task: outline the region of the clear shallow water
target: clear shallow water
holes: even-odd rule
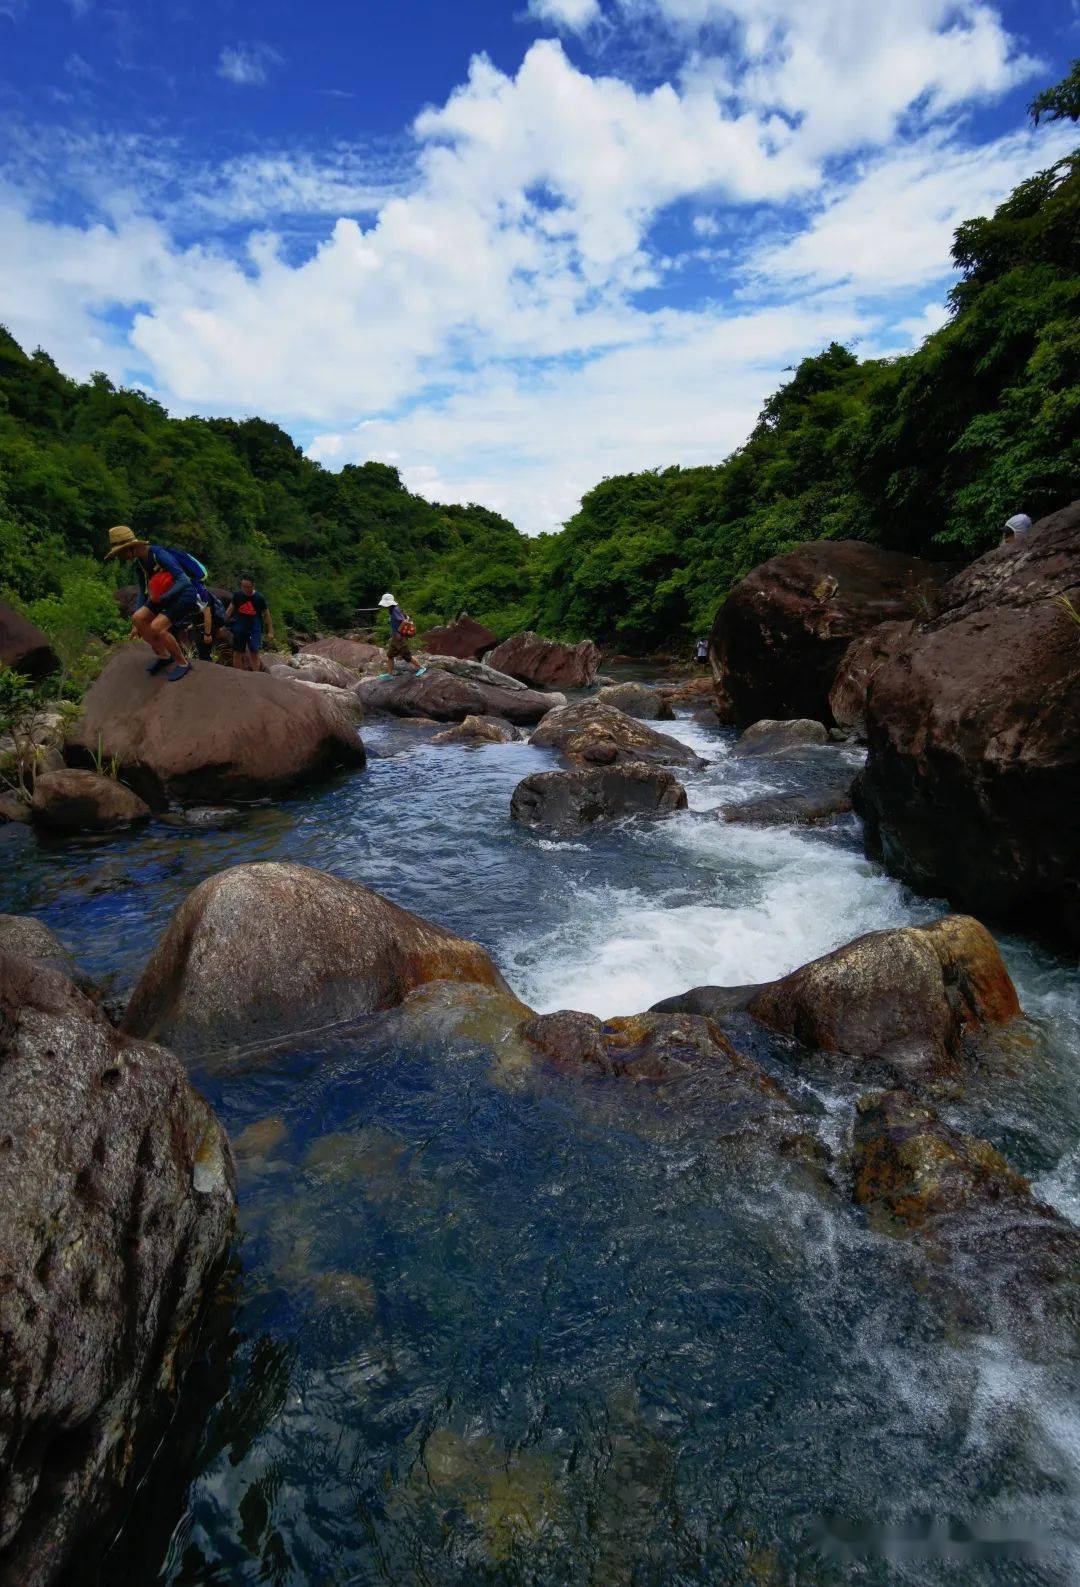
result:
[[[199,1076],[234,1139],[243,1139],[239,1300],[219,1369],[219,1406],[192,1448],[176,1438],[181,1510],[148,1493],[103,1580],[292,1583],[1047,1582],[1076,1580],[1080,1511],[1080,1433],[1074,1353],[1055,1344],[1032,1357],[1004,1333],[958,1331],[921,1252],[866,1230],[845,1196],[724,1135],[724,1100],[700,1077],[658,1093],[534,1076],[516,1085],[495,1082],[482,1044],[427,1039],[390,1016],[278,1050],[261,1062]],[[855,821],[824,833],[728,827],[708,813],[727,801],[803,784],[846,752],[788,764],[728,759],[725,736],[684,720],[674,729],[714,763],[688,781],[692,809],[669,820],[548,843],[508,823],[511,788],[547,758],[529,746],[428,747],[423,728],[369,727],[369,771],[213,832],[153,829],[111,842],[45,848],[10,827],[0,837],[0,907],[40,913],[91,971],[129,988],[176,903],[206,874],[244,859],[290,858],[348,874],[488,946],[518,993],[535,1006],[628,1014],[696,983],[764,980],[866,930],[938,913],[862,858]],[[982,1073],[949,1108],[955,1121],[991,1135],[1068,1216],[1080,1214],[1077,981],[1052,954],[1009,940],[1002,945],[1042,1039],[1019,1071]],[[841,1147],[850,1121],[851,1092],[816,1084],[802,1092],[813,1129]],[[1006,1543],[965,1542],[959,1523]],[[904,1542],[933,1523],[931,1546]]]

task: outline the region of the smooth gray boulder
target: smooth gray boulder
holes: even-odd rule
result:
[[[731,752],[739,756],[773,756],[830,744],[829,731],[820,721],[810,719],[777,720],[762,719],[744,730]]]
[[[511,818],[530,827],[559,831],[576,831],[600,821],[608,821],[632,815],[662,816],[687,807],[686,790],[668,769],[640,763],[630,763],[607,767],[592,767],[536,773],[524,778],[514,791],[511,802]]]
[[[696,754],[676,738],[659,732],[644,723],[609,705],[590,699],[560,706],[551,711],[530,738],[533,745],[557,750],[576,764],[605,765],[639,762],[697,768],[705,764]]]

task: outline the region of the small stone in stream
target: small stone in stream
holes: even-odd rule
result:
[[[780,720],[762,719],[746,729],[737,741],[731,753],[741,756],[772,756],[830,743],[828,731],[821,722],[809,719]]]
[[[675,737],[662,733],[611,706],[590,699],[560,706],[551,711],[532,735],[531,742],[534,746],[556,749],[572,762],[589,765],[609,765],[617,763],[637,762],[698,768],[706,763]]]
[[[606,768],[591,767],[572,770],[535,773],[522,780],[513,791],[510,811],[512,819],[529,826],[560,831],[574,831],[600,821],[607,821],[633,815],[661,816],[687,807],[686,790],[668,769],[632,762]]]
[[[522,734],[513,724],[494,716],[470,716],[464,718],[462,722],[436,735],[432,742],[439,744],[458,743],[477,746],[487,743],[508,743],[520,741]]]
[[[149,806],[127,787],[113,778],[85,770],[66,768],[46,773],[36,778],[31,806],[32,819],[36,825],[56,834],[115,831],[149,819],[151,814]]]
[[[668,698],[659,690],[640,683],[629,682],[601,688],[591,697],[598,703],[614,707],[639,720],[674,720],[674,712]]]
[[[271,1115],[249,1124],[231,1143],[234,1155],[239,1159],[249,1160],[266,1157],[289,1136],[284,1118],[280,1115]]]
[[[0,822],[22,823],[30,821],[30,809],[29,804],[13,795],[0,795]]]
[[[320,1300],[352,1309],[364,1315],[369,1315],[375,1311],[376,1295],[374,1287],[369,1280],[353,1273],[332,1270],[319,1275],[315,1285],[316,1293]]]
[[[237,1043],[253,1043],[395,1007],[412,988],[445,978],[509,990],[485,949],[403,909],[359,883],[293,863],[265,862],[237,866],[211,876],[186,897],[143,971],[124,1016],[124,1028],[133,1034],[167,1040],[185,1054],[215,1051]]]
[[[813,794],[797,793],[770,795],[735,805],[722,806],[718,814],[727,823],[766,827],[789,826],[821,826],[831,824],[852,809],[849,775],[843,785],[832,790]]]

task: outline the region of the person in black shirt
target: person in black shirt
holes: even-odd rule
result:
[[[239,588],[233,593],[226,615],[233,637],[233,666],[239,669],[259,671],[261,666],[259,653],[264,635],[268,639],[273,640],[272,618],[265,598],[256,589],[251,576],[241,576]]]

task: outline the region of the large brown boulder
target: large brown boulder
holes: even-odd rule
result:
[[[337,662],[356,673],[361,673],[374,662],[384,660],[384,651],[377,645],[364,641],[330,636],[306,643],[299,654],[303,656],[314,656],[326,658]]]
[[[192,1089],[177,1058],[161,1047],[124,1038],[64,975],[37,962],[0,952],[0,1401],[0,1582],[6,1587],[41,1587],[61,1579],[84,1538],[100,1547],[119,1508],[131,1495],[157,1448],[229,1245],[235,1209],[234,1178],[227,1140],[208,1103]]]
[[[58,668],[59,660],[46,635],[21,614],[0,600],[0,664],[18,671],[35,680],[46,677]]]
[[[174,684],[146,673],[150,650],[136,645],[116,654],[86,695],[79,719],[67,736],[67,760],[89,766],[99,755],[117,762],[118,772],[154,807],[173,799],[183,803],[212,803],[278,792],[340,768],[363,766],[365,757],[354,716],[317,688],[303,688],[265,673],[254,674],[198,662],[189,675]]]
[[[581,764],[606,765],[640,762],[697,768],[704,764],[696,754],[674,737],[661,733],[612,706],[591,699],[561,706],[549,712],[530,740],[536,746],[558,750],[570,761]]]
[[[419,645],[424,651],[432,654],[479,661],[499,643],[498,636],[490,630],[464,615],[447,626],[433,628],[419,638]]]
[[[1020,544],[992,550],[955,577],[942,592],[940,616],[918,628],[876,673],[867,698],[868,767],[856,786],[856,807],[865,820],[870,847],[891,870],[922,891],[945,895],[961,907],[1047,935],[1075,949],[1080,941],[1080,627],[1060,602],[1066,592],[1080,605],[1080,507],[1080,501],[1037,523]]]
[[[924,615],[933,603],[946,572],[938,565],[856,541],[817,541],[770,559],[734,586],[716,618],[710,648],[719,677],[719,703],[743,726],[764,718],[812,718],[833,726],[829,697],[840,663],[852,641],[880,623]]]
[[[817,719],[761,720],[744,729],[731,752],[739,756],[774,756],[826,745],[830,742],[826,728]]]
[[[950,915],[925,927],[903,927],[867,934],[773,982],[758,987],[700,988],[657,1005],[658,1009],[706,1013],[716,1017],[739,1010],[812,1050],[884,1062],[907,1076],[943,1070],[962,1056],[966,1037],[1009,1022],[1021,1013],[1016,991],[992,936],[974,918]]]
[[[462,721],[468,716],[496,716],[522,726],[535,724],[560,703],[562,696],[523,688],[507,689],[480,683],[445,670],[432,668],[420,676],[408,671],[399,671],[390,677],[365,679],[357,686],[357,693],[366,710],[387,712],[394,715],[443,721]]]
[[[835,726],[863,739],[866,729],[866,700],[871,683],[881,667],[897,653],[914,631],[916,623],[912,620],[887,622],[879,625],[851,643],[841,660],[829,697],[830,709]]]
[[[58,835],[119,830],[150,818],[151,810],[143,800],[116,779],[91,771],[66,767],[39,775],[35,782],[31,807],[34,824]]]
[[[592,698],[599,703],[611,706],[641,720],[674,720],[674,712],[667,693],[639,682],[627,682],[619,684],[608,685],[598,690]]]
[[[507,640],[488,653],[486,659],[489,665],[534,686],[562,689],[587,687],[594,682],[602,654],[593,642],[586,640],[574,645],[552,641],[529,630]]]
[[[290,677],[301,682],[322,684],[347,689],[354,689],[357,681],[357,674],[354,670],[327,656],[301,651],[300,653],[272,661],[269,670],[273,676]]]
[[[434,736],[431,742],[439,744],[462,744],[466,746],[477,747],[490,743],[499,744],[521,741],[522,735],[518,728],[500,718],[488,716],[467,716],[459,723]]]
[[[401,908],[360,884],[297,864],[269,862],[233,867],[204,881],[184,901],[144,970],[124,1015],[123,1028],[131,1034],[164,1039],[187,1055],[357,1017],[396,1005],[413,988],[442,979],[508,989],[485,950]]]
[[[640,763],[629,763],[621,765],[535,773],[520,781],[511,798],[511,818],[530,827],[561,831],[575,831],[593,823],[634,815],[663,815],[687,807],[687,792],[668,769]]]

